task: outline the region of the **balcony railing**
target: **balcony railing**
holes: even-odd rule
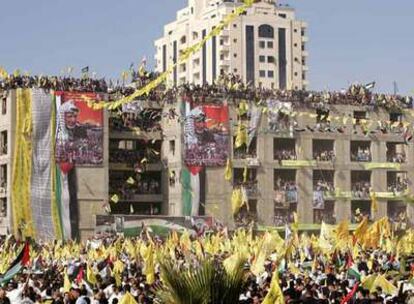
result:
[[[274,199],[275,203],[283,205],[291,203],[297,203],[298,201],[298,194],[297,190],[277,190],[275,194],[275,198]]]
[[[364,153],[351,154],[351,161],[356,162],[370,162],[372,161],[372,157],[370,151],[369,153],[363,152]]]
[[[405,163],[406,161],[406,157],[405,153],[396,153],[394,154],[388,154],[387,157],[387,161],[393,163]]]

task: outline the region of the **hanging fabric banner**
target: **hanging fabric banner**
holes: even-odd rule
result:
[[[20,237],[34,237],[34,233],[32,217],[32,209],[30,203],[30,187],[32,168],[32,142],[31,138],[32,132],[32,106],[31,89],[17,89],[16,92],[17,97],[16,102],[16,118],[15,141],[13,161],[12,184],[12,191],[11,195],[13,215],[13,231]]]
[[[253,103],[250,108],[250,118],[248,132],[248,137],[247,148],[249,148],[253,140],[257,133],[258,126],[260,126],[260,124],[262,113],[262,109],[259,107],[254,103]]]
[[[33,220],[36,233],[36,237],[42,240],[53,240],[58,238],[53,225],[52,208],[52,162],[50,161],[53,155],[53,150],[52,131],[53,126],[51,116],[53,119],[52,110],[53,110],[52,95],[46,92],[42,89],[32,89],[32,113],[33,121],[32,144],[32,164],[31,187],[31,205],[33,216]]]
[[[180,180],[182,188],[182,215],[185,216],[191,216],[192,210],[192,196],[191,179],[191,175],[190,171],[186,168],[184,167],[181,171],[181,175]]]
[[[185,162],[188,166],[202,166],[211,167],[224,166],[228,158],[229,150],[229,117],[227,105],[206,105],[204,106],[196,106],[194,109],[186,110],[186,121],[184,126]]]
[[[58,107],[57,112],[56,156],[57,163],[74,164],[84,166],[88,166],[101,165],[103,161],[103,111],[92,109],[86,105],[88,100],[99,100],[99,95],[92,93],[64,92],[56,92],[57,96],[60,96],[61,103]]]
[[[311,167],[316,166],[316,161],[312,160],[283,160],[282,163],[282,167]]]
[[[364,168],[367,170],[380,169],[389,169],[400,170],[401,166],[399,163],[378,163],[370,162],[372,163],[368,163],[364,164]]]

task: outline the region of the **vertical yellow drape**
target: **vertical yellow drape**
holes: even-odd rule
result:
[[[51,200],[51,204],[52,216],[55,234],[55,239],[63,239],[63,235],[59,209],[58,206],[59,202],[57,197],[60,197],[60,186],[58,190],[59,183],[57,181],[58,176],[57,175],[57,170],[55,156],[56,120],[56,107],[55,98],[53,98],[51,121],[52,131],[52,140],[51,163],[51,176],[52,182],[51,180],[52,187]],[[54,92],[51,93],[54,95]]]
[[[12,187],[12,191],[11,196],[12,200],[13,220],[13,226],[14,234],[18,234],[22,237],[34,237],[34,228],[32,218],[30,195],[32,160],[32,145],[31,141],[32,129],[32,119],[31,110],[32,98],[30,89],[16,89],[17,96],[16,105],[16,119],[15,142],[13,162]]]

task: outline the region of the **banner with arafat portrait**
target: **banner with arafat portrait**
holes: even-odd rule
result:
[[[74,164],[78,166],[88,166],[101,165],[103,161],[103,111],[93,109],[87,105],[87,101],[97,101],[101,98],[98,94],[94,93],[66,92],[57,92],[56,97],[57,125],[56,140],[56,162]]]
[[[184,130],[185,154],[185,162],[187,166],[214,167],[225,165],[228,157],[229,149],[229,114],[227,105],[205,105],[195,106],[192,110],[187,102]]]

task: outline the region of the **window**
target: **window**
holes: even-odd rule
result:
[[[235,53],[233,54],[234,58],[237,58],[237,53]]]
[[[298,76],[298,73],[296,72],[295,71],[294,76]]]
[[[264,63],[265,62],[265,58],[267,57],[264,56],[259,56],[259,62]]]
[[[238,69],[236,68],[234,68],[234,73],[237,73],[238,71]]]
[[[3,189],[4,192],[7,187],[7,165],[1,165],[0,168],[0,188],[4,188]]]
[[[237,39],[235,37],[233,40],[234,43],[237,43]]]
[[[273,41],[268,41],[267,44],[268,49],[269,48],[273,48]]]
[[[220,39],[220,42],[219,42],[221,46],[224,45],[224,40],[222,39]]]
[[[284,19],[288,18],[287,17],[287,15],[285,14],[278,14],[278,16]]]
[[[3,98],[2,99],[2,115],[6,115],[7,111],[7,98],[5,97]]]
[[[265,41],[259,41],[259,47],[261,48],[265,48]]]
[[[7,140],[8,142],[7,135],[7,131],[2,131],[0,134],[0,155],[7,154]]]
[[[274,76],[274,71],[270,70],[268,72],[268,78],[273,78]]]
[[[304,28],[302,28],[301,32],[301,36],[305,36],[306,32]]]
[[[302,51],[305,51],[305,44],[302,44]]]
[[[175,153],[175,140],[170,140],[169,143],[169,151],[174,157]]]
[[[264,38],[274,38],[274,30],[272,26],[265,24],[260,26],[259,27],[259,37]]]
[[[294,33],[297,33],[297,29],[294,29]]]
[[[366,116],[366,112],[364,111],[354,111],[353,115],[355,120],[355,124],[358,125],[359,125],[361,120],[363,120],[367,118]]]
[[[170,187],[174,187],[176,183],[176,172],[173,170],[171,170],[169,176],[169,183]]]
[[[262,77],[266,77],[266,71],[262,70],[259,71],[259,76]]]
[[[302,80],[306,80],[306,76],[305,72],[302,72]]]
[[[294,47],[297,47],[299,45],[296,43],[294,43]]]
[[[274,56],[268,56],[268,63],[275,63],[275,59]]]
[[[403,113],[391,113],[389,114],[390,120],[393,123],[397,122],[401,122],[403,117],[402,114]]]
[[[181,45],[182,44],[185,44],[186,42],[186,36],[182,36],[180,40]]]
[[[233,28],[237,28],[237,24],[233,24]]]

